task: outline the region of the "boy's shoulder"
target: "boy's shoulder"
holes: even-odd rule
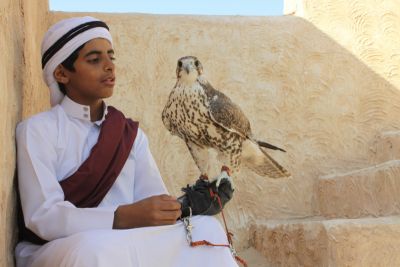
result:
[[[44,132],[49,134],[57,128],[60,107],[59,106],[55,106],[49,110],[33,115],[30,117],[18,123],[17,128],[17,133],[23,130],[29,129],[30,130]]]

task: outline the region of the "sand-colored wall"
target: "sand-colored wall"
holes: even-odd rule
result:
[[[332,39],[351,53],[367,66],[398,89],[400,85],[400,36],[399,32],[400,26],[400,17],[399,0],[385,0],[381,1],[371,0],[367,1],[343,0],[336,1],[330,0],[326,0],[321,3],[321,1],[298,1],[297,8],[300,12],[300,16],[306,19],[312,23],[320,30],[330,36]],[[398,115],[395,112],[391,115]]]
[[[22,89],[22,77],[19,73],[19,69],[23,64],[23,30],[21,18],[21,8],[17,2],[9,0],[0,2],[0,23],[1,27],[0,36],[0,47],[2,51],[2,66],[0,69],[0,88],[1,92],[0,103],[0,127],[1,131],[0,148],[1,152],[0,163],[0,243],[0,266],[11,266],[13,260],[12,256],[13,242],[15,237],[15,233],[13,225],[15,216],[15,194],[13,190],[13,181],[15,169],[15,157],[14,130],[16,123],[20,116],[21,101],[20,97]]]
[[[13,251],[16,238],[16,223],[15,218],[16,210],[15,182],[15,135],[14,131],[17,122],[21,120],[24,111],[30,112],[39,110],[43,101],[24,95],[23,91],[36,93],[41,92],[36,85],[41,82],[40,71],[40,67],[37,63],[37,56],[38,36],[46,27],[47,0],[35,1],[23,0],[25,1],[2,0],[0,4],[0,46],[2,53],[2,65],[0,69],[0,147],[1,154],[0,161],[0,266],[13,266]],[[32,98],[26,101],[27,105],[22,105],[24,97]]]
[[[23,83],[23,94],[22,117],[23,119],[39,112],[47,110],[50,106],[48,99],[49,99],[49,93],[45,84],[42,78],[40,48],[42,39],[50,24],[49,19],[48,0],[41,0],[37,1],[23,0],[24,10],[24,28],[25,32],[24,45],[24,57],[25,63],[23,71],[24,78]]]
[[[357,64],[347,60],[340,65],[334,66],[338,69],[351,70],[349,77],[339,76],[335,78],[342,88],[334,93],[341,99],[333,110],[341,121],[341,125],[333,124],[339,131],[343,131],[344,139],[340,136],[342,144],[341,148],[352,157],[342,156],[345,160],[354,160],[354,164],[351,162],[340,164],[332,169],[328,175],[334,175],[343,171],[349,171],[356,170],[358,165],[368,167],[383,162],[381,156],[389,153],[396,148],[388,147],[378,147],[383,145],[382,138],[393,131],[399,129],[400,101],[399,103],[400,77],[400,0],[369,1],[341,0],[313,1],[287,0],[286,11],[303,18],[310,22],[319,30],[325,34],[356,59]],[[386,193],[379,199],[373,199],[366,209],[370,210],[377,202],[390,201],[390,194]],[[344,194],[350,194],[354,188],[365,192],[367,184],[352,184]],[[337,212],[330,216],[341,216]],[[384,185],[383,179],[379,188]],[[336,58],[334,54],[328,56]],[[327,204],[330,198],[326,198]]]

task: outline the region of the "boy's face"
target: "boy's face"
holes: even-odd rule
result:
[[[74,64],[75,71],[73,72],[63,68],[66,82],[63,82],[67,89],[67,95],[76,102],[85,105],[90,105],[104,98],[110,97],[112,95],[115,82],[115,67],[113,62],[114,58],[114,51],[109,41],[101,38],[96,38],[86,43],[83,48],[79,51],[79,55]]]

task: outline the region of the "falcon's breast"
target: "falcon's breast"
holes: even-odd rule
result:
[[[213,123],[209,115],[209,111],[207,105],[207,98],[202,87],[198,83],[194,83],[191,87],[184,84],[177,85],[171,93],[162,114],[162,120],[167,129],[173,134],[177,135],[185,140],[189,140],[204,144],[206,135],[209,135],[209,130]]]

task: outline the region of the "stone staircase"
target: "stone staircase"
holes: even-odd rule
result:
[[[400,132],[387,132],[377,137],[374,144],[375,165],[362,169],[340,174],[335,174],[321,177],[316,181],[315,194],[319,212],[318,217],[292,220],[270,221],[252,226],[252,246],[265,257],[265,266],[391,266],[400,266],[400,159]]]

